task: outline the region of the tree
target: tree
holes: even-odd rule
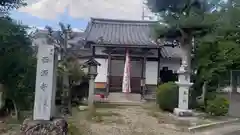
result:
[[[167,0],[169,1],[161,0],[148,0],[147,3],[148,7],[153,11],[151,12],[159,13],[164,12],[168,12],[181,14],[184,12],[189,11],[191,7],[194,7],[199,9],[203,9],[210,12],[217,10],[220,8],[225,8],[226,6],[226,2],[223,0],[205,0],[207,1],[199,0]]]
[[[16,9],[22,6],[26,6],[26,4],[25,0],[0,0],[0,12],[3,13],[7,13],[9,10]]]
[[[78,62],[77,58],[71,50],[70,48],[69,50],[69,45],[71,45],[67,42],[75,37],[70,26],[70,25],[65,26],[63,23],[59,23],[59,25],[61,29],[59,31],[55,31],[55,33],[52,28],[48,26],[46,26],[46,28],[48,31],[48,42],[56,47],[58,51],[58,53],[61,57],[61,61],[59,62],[58,67],[60,75],[62,78],[62,85],[63,83],[62,92],[63,93],[62,100],[63,108],[62,112],[65,114],[70,113],[71,101],[71,97],[70,88],[72,83],[68,83],[70,82],[74,82],[81,80],[84,74],[81,66]],[[71,77],[71,81],[70,80],[70,75]]]
[[[183,53],[182,60],[189,74],[189,79],[190,81],[190,76],[193,72],[191,64],[192,62],[192,53],[194,54],[192,47],[196,47],[196,45],[193,46],[193,42],[198,38],[202,37],[213,30],[217,26],[215,26],[219,20],[219,14],[217,13],[213,15],[212,13],[219,10],[212,10],[217,7],[210,4],[209,5],[209,1],[191,0],[178,0],[180,1],[174,0],[166,1],[160,0],[153,2],[153,0],[149,0],[148,3],[149,7],[151,8],[153,12],[158,12],[162,17],[161,23],[157,24],[155,29],[156,39],[161,39],[165,40],[165,38],[175,38],[180,43]],[[213,2],[220,2],[218,1],[210,1]],[[221,7],[220,5],[216,8]]]
[[[238,68],[237,64],[239,63],[239,56],[237,52],[239,51],[238,43],[239,35],[239,17],[236,15],[239,14],[239,1],[230,0],[226,3],[217,0],[215,1],[213,0],[209,1],[216,4],[209,4],[208,0],[206,4],[200,1],[189,1],[178,1],[178,3],[174,3],[174,1],[165,1],[165,8],[156,6],[154,8],[163,13],[163,20],[166,25],[158,25],[156,29],[157,38],[168,37],[180,37],[181,47],[192,47],[193,46],[187,45],[186,41],[190,42],[191,37],[195,37],[196,42],[194,52],[192,52],[193,56],[193,68],[197,73],[194,80],[195,81],[194,86],[200,88],[203,86],[207,87],[209,83],[212,86],[216,86],[216,82],[218,81],[220,76],[223,78],[228,69],[234,69]],[[188,58],[190,58],[190,51],[188,51]],[[204,90],[208,88],[204,88],[202,93],[206,93]],[[204,102],[205,98],[199,98]],[[212,89],[216,90],[216,87]],[[187,61],[190,63],[190,60]],[[191,50],[190,48],[187,50]]]
[[[31,45],[31,40],[26,31],[27,27],[17,23],[8,17],[4,17],[0,19],[0,24],[1,28],[0,33],[0,52],[2,56],[0,58],[0,68],[1,66],[0,75],[0,83],[3,85],[4,89],[2,89],[5,96],[4,99],[2,96],[1,103],[2,103],[1,110],[4,105],[5,98],[11,100],[13,103],[17,115],[19,110],[19,109],[23,109],[32,105],[28,103],[33,103],[33,99],[35,84],[36,60],[33,56],[33,51]]]
[[[218,81],[222,79],[227,77],[224,75],[226,74],[231,70],[235,70],[240,69],[239,65],[240,57],[239,48],[240,50],[240,41],[239,43],[240,35],[239,36],[240,31],[239,26],[240,18],[238,15],[240,11],[239,5],[235,4],[228,4],[231,5],[228,9],[220,12],[220,17],[218,17],[223,19],[219,19],[218,25],[212,33],[210,33],[200,40],[198,48],[196,48],[195,63],[195,67],[198,71],[197,75],[198,77],[198,81],[207,80],[207,83],[209,83],[215,87],[211,88],[216,91],[217,84],[214,85],[214,82],[220,82]],[[207,51],[211,49],[211,52]],[[236,6],[231,6],[234,5]]]

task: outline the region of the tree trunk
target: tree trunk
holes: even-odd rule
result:
[[[205,100],[207,89],[207,81],[204,81],[204,83],[202,87],[202,96],[201,94],[203,104],[205,104]]]
[[[187,66],[187,70],[190,74],[191,72],[191,56],[192,44],[190,43],[186,43],[182,45],[181,44],[182,56],[182,62],[186,62]]]
[[[70,96],[69,89],[69,78],[68,74],[64,73],[63,74],[63,101],[62,99],[63,107],[63,111],[64,115],[67,114],[69,114],[70,110],[69,105],[69,94]]]
[[[17,105],[15,101],[15,100],[12,99],[12,101],[14,108],[15,116],[14,116],[18,121],[19,119],[19,111],[17,107]]]
[[[2,84],[0,84],[0,111],[5,105],[5,99],[4,94],[5,96],[4,90],[5,92],[4,87],[4,85]]]

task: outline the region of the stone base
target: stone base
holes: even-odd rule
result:
[[[28,119],[24,120],[24,121],[21,127],[21,132],[20,130],[21,135],[67,135],[68,125],[66,121],[62,118],[54,118],[54,119],[49,121],[39,120],[34,120]]]
[[[193,111],[192,110],[188,110],[177,108],[175,108],[174,111],[174,113],[176,116],[185,117],[193,116]]]

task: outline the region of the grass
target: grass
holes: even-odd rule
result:
[[[147,109],[147,114],[152,117],[156,118],[158,120],[159,124],[171,124],[175,125],[179,127],[186,127],[190,126],[190,125],[189,121],[183,120],[178,120],[173,117],[169,112],[164,112],[166,111],[161,110],[155,102],[150,102],[152,103],[147,103],[142,106],[146,111]]]
[[[147,110],[148,110],[147,114],[152,117],[156,118],[159,122],[159,123],[166,124],[173,124],[177,126],[177,127],[184,128],[189,127],[195,125],[207,124],[215,120],[216,121],[215,117],[207,116],[209,115],[202,117],[204,118],[197,118],[197,120],[192,120],[194,121],[188,120],[182,120],[175,118],[173,117],[175,116],[169,116],[171,115],[167,112],[162,111],[156,104],[157,103],[148,103],[144,105],[143,104],[143,108]]]
[[[104,103],[95,103],[93,108],[85,110],[80,111],[80,110],[76,108],[72,111],[81,119],[83,119],[93,122],[98,122],[96,123],[103,122],[105,121],[105,119],[109,119],[108,120],[112,118],[113,117],[120,117],[120,114],[116,112],[115,112],[112,110],[120,107],[120,105]]]

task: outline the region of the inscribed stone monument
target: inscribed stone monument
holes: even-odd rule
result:
[[[52,117],[55,106],[55,102],[56,76],[55,72],[56,72],[55,68],[56,64],[55,54],[54,50],[54,46],[48,45],[41,45],[38,47],[37,64],[37,72],[36,77],[35,94],[34,110],[33,119],[36,120],[48,120]]]

